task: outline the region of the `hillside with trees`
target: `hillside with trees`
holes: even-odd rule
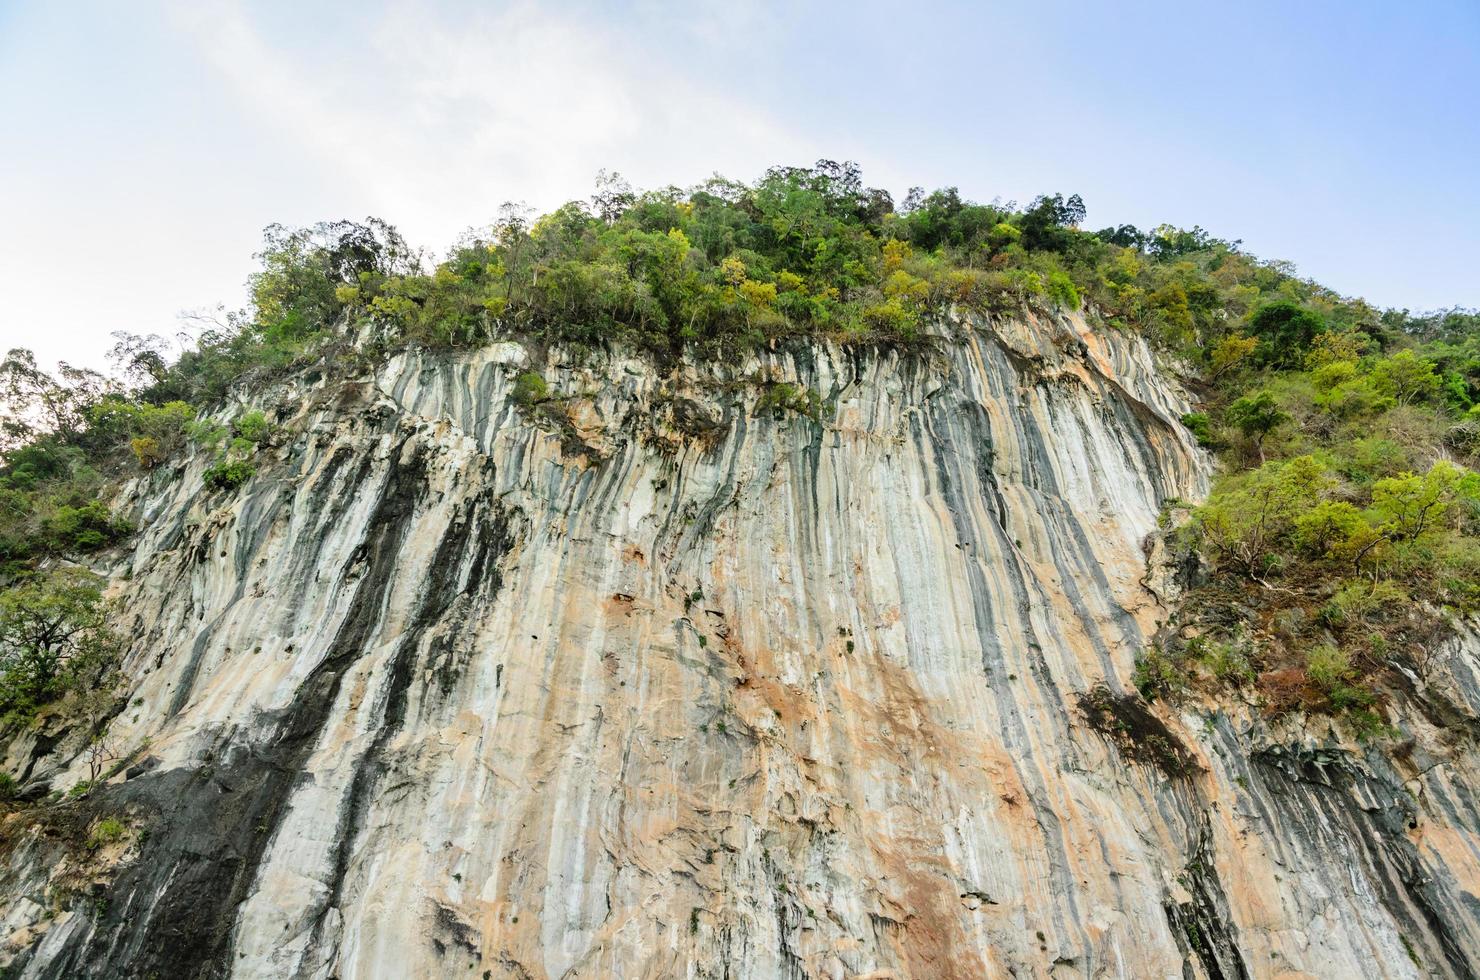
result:
[[[1077,196],[1045,195],[1025,204],[971,202],[950,187],[897,200],[864,184],[857,166],[824,161],[811,168],[776,167],[751,184],[716,177],[687,189],[632,190],[618,175],[601,175],[595,194],[539,216],[509,204],[491,226],[471,231],[434,262],[380,220],[267,229],[247,309],[221,318],[173,359],[160,337],[119,336],[115,378],[76,368],[44,371],[25,350],[11,351],[0,371],[5,411],[0,491],[0,712],[7,726],[24,725],[42,706],[111,687],[117,647],[98,578],[85,570],[90,557],[125,542],[137,529],[109,510],[110,487],[186,453],[209,455],[208,487],[227,494],[252,476],[259,447],[274,439],[273,423],[259,411],[220,418],[228,389],[246,393],[300,370],[352,375],[402,348],[460,349],[506,339],[575,351],[636,350],[661,371],[679,362],[722,363],[763,348],[816,341],[921,354],[995,318],[1081,313],[1095,329],[1144,335],[1202,402],[1183,422],[1218,460],[1218,481],[1205,503],[1167,502],[1166,527],[1193,565],[1183,606],[1158,644],[1142,653],[1137,681],[1146,698],[1179,698],[1192,686],[1256,698],[1268,713],[1315,709],[1345,719],[1366,738],[1390,735],[1382,700],[1454,616],[1468,615],[1480,600],[1480,315],[1462,310],[1416,315],[1342,296],[1201,229],[1081,228],[1087,210]]]

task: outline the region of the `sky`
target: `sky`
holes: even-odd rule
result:
[[[867,182],[902,196],[910,186],[957,186],[969,199],[1027,201],[1041,193],[1080,193],[1088,206],[1087,225],[1199,225],[1349,295],[1413,310],[1480,305],[1480,8],[1476,0],[1179,2],[1027,0],[968,3],[746,3],[742,0],[636,0],[632,2],[325,2],[0,0],[0,350],[30,346],[45,366],[62,360],[103,369],[114,330],[176,336],[190,312],[241,308],[264,226],[380,216],[436,255],[511,199],[545,210],[590,194],[598,169],[617,170],[639,187],[693,184],[716,172],[748,181],[772,165],[857,160]]]

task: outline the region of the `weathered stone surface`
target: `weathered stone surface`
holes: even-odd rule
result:
[[[122,499],[144,530],[113,572],[134,636],[127,664],[137,683],[111,737],[144,759],[89,798],[142,830],[107,860],[107,910],[46,916],[39,902],[57,848],[33,830],[11,846],[0,877],[11,960],[22,976],[299,977],[1319,977],[1469,975],[1480,943],[1480,843],[1470,742],[1412,712],[1418,750],[1410,773],[1311,729],[1266,730],[1245,711],[1159,717],[1194,764],[1173,774],[1123,751],[1085,722],[1081,694],[1127,692],[1134,658],[1166,615],[1173,576],[1147,566],[1163,501],[1205,493],[1208,465],[1177,422],[1187,405],[1138,340],[1068,321],[979,325],[928,358],[810,346],[735,367],[722,379],[691,368],[666,375],[620,356],[533,364],[516,344],[456,355],[402,354],[357,383],[281,389],[286,438],[240,493],[205,493],[198,464],[130,486]],[[1467,720],[1480,711],[1480,642],[1461,633],[1418,682]],[[747,375],[791,382],[821,395],[821,416],[756,414]],[[515,376],[534,367],[562,399],[527,417],[509,399]],[[55,751],[30,776],[64,790],[87,772]]]

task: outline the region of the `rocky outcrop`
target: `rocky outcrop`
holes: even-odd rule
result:
[[[537,354],[511,343],[462,354],[401,353],[354,382],[300,379],[271,393],[282,433],[270,459],[240,491],[206,492],[199,461],[137,481],[119,500],[142,530],[111,572],[130,632],[130,695],[109,734],[129,763],[70,811],[76,825],[113,813],[129,828],[122,842],[84,854],[67,852],[68,830],[38,819],[10,824],[0,876],[12,969],[21,977],[1233,977],[1470,976],[1480,943],[1480,844],[1471,743],[1424,705],[1476,718],[1480,643],[1461,632],[1414,684],[1410,754],[1397,762],[1293,721],[1273,731],[1247,708],[1147,706],[1130,696],[1133,661],[1168,615],[1174,587],[1156,542],[1163,505],[1205,493],[1209,465],[1177,421],[1188,406],[1141,341],[1073,319],[962,325],[931,355],[800,345],[737,365],[667,370],[616,355]],[[62,791],[88,775],[86,761],[30,742],[10,748],[35,784]],[[542,374],[551,397],[514,396],[524,371]],[[60,869],[83,900],[55,909]]]

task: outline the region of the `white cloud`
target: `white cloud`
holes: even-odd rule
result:
[[[639,186],[697,179],[719,166],[746,178],[781,158],[808,158],[801,141],[767,112],[672,70],[638,35],[568,9],[529,3],[455,14],[412,3],[396,3],[337,41],[338,55],[308,63],[290,58],[239,5],[223,2],[178,7],[179,21],[244,106],[312,156],[314,165],[346,183],[366,210],[402,226],[417,242],[440,250],[464,227],[486,221],[504,199],[525,200],[543,209],[588,192],[597,168],[619,169]],[[692,24],[700,35],[714,34],[719,14],[701,7]]]
[[[467,227],[489,221],[504,200],[523,200],[543,210],[589,192],[597,169],[618,169],[639,188],[696,181],[716,170],[747,179],[777,161],[806,161],[820,154],[770,111],[741,95],[744,79],[725,79],[718,58],[745,58],[744,40],[776,22],[763,6],[645,0],[620,18],[603,6],[522,2],[491,7],[392,1],[384,5],[252,5],[236,0],[177,0],[172,6],[128,13],[101,8],[79,20],[57,8],[35,9],[25,24],[28,55],[0,63],[0,107],[26,113],[16,151],[0,162],[8,177],[0,185],[0,347],[31,346],[44,364],[61,358],[101,367],[111,331],[175,333],[180,310],[240,304],[261,227],[374,214],[398,225],[411,241],[440,253]]]

